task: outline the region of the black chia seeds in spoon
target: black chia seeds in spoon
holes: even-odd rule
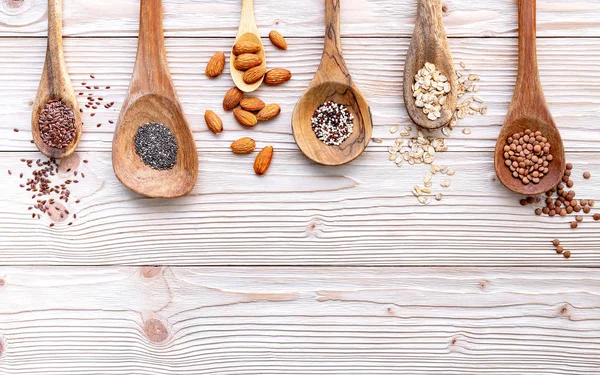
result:
[[[61,149],[70,145],[74,139],[76,135],[75,119],[73,110],[60,100],[53,99],[48,101],[40,113],[38,121],[41,139],[49,146],[54,148]]]
[[[327,101],[319,106],[314,113],[311,122],[312,128],[319,140],[328,145],[339,145],[349,137],[353,131],[353,123],[354,117],[349,111],[345,105],[339,104],[332,101]]]
[[[172,132],[163,124],[152,121],[139,127],[134,140],[136,152],[145,164],[156,170],[165,170],[170,169],[176,164],[178,147],[176,140]]]

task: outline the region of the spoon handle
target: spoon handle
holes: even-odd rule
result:
[[[254,11],[254,0],[242,0],[242,9],[241,14],[240,27],[238,31],[238,36],[239,36],[247,32],[257,33],[258,29],[256,25]]]
[[[56,83],[62,83],[60,81],[63,76],[63,72],[66,72],[66,66],[63,54],[62,29],[62,16],[63,0],[48,0],[48,33],[46,57],[46,66],[50,81],[53,81],[49,88],[51,97],[55,97],[59,95],[61,86]]]
[[[439,48],[443,48],[442,44],[446,38],[442,17],[442,7],[441,0],[419,0],[417,6],[417,30],[423,33],[423,40],[428,44],[432,44],[435,48],[424,48],[427,50],[435,52]]]
[[[518,31],[519,35],[518,44],[518,71],[516,88],[528,91],[533,91],[539,87],[541,93],[541,85],[539,77],[536,47],[536,0],[519,0],[518,7]]]
[[[344,79],[349,79],[349,74],[344,61],[343,57],[340,34],[340,0],[325,0],[326,9],[325,14],[325,36],[323,53],[319,70],[319,72],[326,72],[331,77],[332,75]]]
[[[163,83],[161,78],[165,75],[169,76],[166,59],[166,53],[164,41],[162,0],[140,0],[140,19],[136,65],[136,71],[145,75],[147,84],[159,83]]]

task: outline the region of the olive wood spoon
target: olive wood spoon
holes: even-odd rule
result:
[[[256,54],[261,57],[262,61],[261,66],[266,69],[266,58],[263,45],[261,39],[255,20],[254,11],[254,0],[242,0],[241,19],[235,43],[242,41],[248,41],[256,43],[260,45],[260,49]],[[253,92],[261,85],[264,79],[264,76],[258,81],[252,84],[245,83],[243,79],[244,71],[237,70],[234,66],[235,60],[238,57],[231,53],[230,58],[230,70],[232,78],[235,84],[241,91],[248,92]]]
[[[81,115],[64,59],[62,37],[62,0],[48,0],[48,36],[45,62],[32,113],[32,132],[35,145],[45,156],[58,159],[69,156],[75,151],[82,134],[82,124]],[[69,145],[63,148],[54,148],[45,143],[41,138],[38,120],[41,112],[50,99],[60,99],[65,105],[72,109],[75,121],[75,136]]]
[[[536,0],[519,0],[518,7],[519,18],[518,23],[519,36],[518,51],[518,69],[517,80],[510,106],[496,144],[494,159],[495,170],[498,178],[504,186],[516,193],[526,195],[534,195],[549,191],[559,183],[564,173],[566,166],[564,147],[560,134],[547,105],[539,77],[536,48]],[[507,138],[511,135],[526,130],[541,131],[551,145],[551,153],[553,160],[548,164],[549,173],[543,176],[538,184],[529,183],[525,185],[519,178],[515,178],[509,168],[505,165],[504,150]]]
[[[194,140],[171,78],[166,56],[162,16],[162,0],[140,0],[140,21],[137,55],[132,77],[113,137],[112,159],[114,172],[121,182],[136,193],[150,197],[171,198],[185,195],[193,189],[198,175],[198,156]],[[134,139],[139,126],[152,121],[162,123],[172,131],[178,145],[177,162],[170,170],[156,170],[145,164],[135,150]]]
[[[403,93],[405,105],[410,118],[418,125],[424,128],[431,129],[443,127],[450,122],[456,109],[458,97],[458,86],[455,67],[447,39],[442,19],[442,7],[441,0],[418,0],[416,21],[411,41],[407,54],[404,71],[404,78]],[[426,62],[434,64],[438,70],[447,78],[451,86],[445,102],[440,112],[442,116],[434,120],[430,120],[420,107],[416,106],[412,88],[415,76],[419,70],[423,68]]]
[[[326,0],[325,25],[326,23],[324,47],[320,65],[313,79],[303,95],[296,104],[292,118],[292,131],[296,142],[301,151],[310,159],[320,164],[327,165],[340,165],[350,162],[362,154],[370,140],[372,132],[372,121],[370,109],[366,100],[351,78],[343,58],[340,36],[340,0]],[[317,107],[327,101],[331,101],[345,105],[354,116],[353,127],[353,132],[350,137],[339,145],[329,146],[319,140],[312,129],[311,122],[313,114]]]

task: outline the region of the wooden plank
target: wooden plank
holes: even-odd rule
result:
[[[494,179],[492,152],[458,152],[437,154],[437,162],[458,170],[449,189],[438,186],[445,178],[437,175],[433,181],[433,194],[442,192],[445,198],[428,206],[420,205],[411,192],[413,185],[422,184],[427,165],[397,167],[387,159],[387,152],[368,152],[351,164],[337,168],[321,167],[310,162],[297,151],[276,151],[268,175],[259,178],[252,172],[253,155],[234,155],[229,152],[201,152],[198,184],[190,196],[175,200],[151,200],[135,195],[119,184],[112,172],[110,153],[78,153],[79,160],[69,160],[68,166],[86,174],[77,184],[71,184],[72,196],[66,207],[70,213],[65,221],[50,229],[50,218],[32,219],[28,207],[36,201],[20,185],[19,173],[29,171],[19,159],[39,157],[37,153],[2,153],[0,163],[4,191],[0,198],[0,264],[25,265],[61,264],[82,265],[122,264],[209,265],[477,265],[523,265],[600,266],[600,222],[594,222],[591,217],[600,207],[594,209],[576,231],[569,228],[570,217],[535,217],[532,207],[520,207],[518,196],[511,193]],[[568,160],[576,165],[573,175],[578,198],[594,199],[600,203],[600,153],[570,153]],[[569,261],[555,253],[551,241],[558,237],[573,254]],[[75,179],[71,173],[62,172],[53,181]],[[582,172],[592,170],[593,178],[584,182]]]
[[[267,43],[269,66],[289,68],[295,75],[291,81],[279,87],[263,87],[256,93],[267,102],[278,102],[282,107],[282,114],[275,120],[249,131],[238,125],[230,113],[224,113],[221,107],[222,97],[232,84],[227,71],[215,81],[204,76],[205,63],[215,51],[226,49],[233,39],[182,39],[167,40],[168,57],[177,89],[201,151],[226,151],[233,140],[249,134],[280,149],[296,149],[291,133],[290,120],[293,108],[318,67],[322,45],[322,40],[291,39],[289,52],[276,51]],[[542,80],[550,107],[562,132],[567,151],[596,151],[600,145],[600,132],[590,131],[598,128],[596,116],[600,101],[600,69],[596,63],[600,54],[600,46],[595,39],[543,39],[538,42]],[[85,94],[92,92],[108,101],[115,101],[115,106],[108,111],[101,105],[94,118],[87,112],[84,116],[85,126],[80,151],[107,151],[111,149],[113,125],[108,124],[109,118],[116,121],[133,67],[136,40],[130,39],[76,39],[65,40],[67,64],[75,87],[83,89],[82,82],[102,88],[110,84],[111,90],[83,90]],[[492,150],[511,98],[516,75],[516,41],[512,39],[452,39],[450,43],[457,61],[464,61],[482,78],[480,94],[489,106],[488,115],[465,119],[449,141],[451,151],[471,151]],[[402,70],[408,39],[383,39],[376,45],[367,43],[362,39],[348,39],[343,42],[348,65],[356,81],[370,102],[375,122],[374,136],[386,139],[382,145],[370,144],[370,148],[385,148],[393,141],[388,129],[395,124],[410,124],[402,99]],[[36,150],[30,142],[31,103],[34,99],[44,59],[45,43],[42,39],[0,39],[0,122],[0,151],[19,151]],[[212,109],[223,116],[226,132],[216,137],[207,130],[203,117],[205,109]],[[469,137],[461,133],[462,127],[470,127],[473,133]],[[80,106],[87,103],[86,96],[80,96]],[[92,72],[96,78],[93,82],[89,76]],[[14,128],[20,129],[20,133],[13,133]]]
[[[202,0],[191,2],[175,0],[164,0],[165,24],[166,36],[234,37],[239,23],[241,2],[237,0]],[[104,0],[100,1],[67,1],[64,6],[64,34],[70,36],[137,36],[139,2],[132,0]],[[416,10],[416,0],[345,0],[342,7],[342,32],[344,36],[411,36]],[[445,2],[448,7],[444,22],[450,36],[514,36],[517,28],[516,15],[517,8],[514,2],[501,0],[487,1],[453,0]],[[311,37],[323,35],[324,13],[322,0],[292,1],[278,0],[274,1],[255,1],[256,20],[262,35],[266,35],[275,27],[288,36]],[[539,36],[600,36],[600,4],[592,0],[579,0],[566,2],[562,0],[545,0],[538,3],[537,23]],[[0,0],[0,36],[44,36],[46,29],[46,2],[38,0]]]
[[[470,268],[233,268],[112,268],[28,267],[24,268],[0,268],[2,302],[0,306],[0,371],[3,375],[30,374],[211,374],[320,374],[337,375],[360,374],[484,374],[495,375],[514,374],[593,375],[600,369],[600,280],[597,270],[548,268],[529,269],[517,268],[474,269]]]

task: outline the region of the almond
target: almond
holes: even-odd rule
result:
[[[260,99],[255,97],[251,97],[249,98],[245,98],[241,100],[240,104],[241,108],[247,111],[254,112],[256,112],[260,111],[265,107],[265,103]]]
[[[245,71],[252,68],[262,64],[262,59],[260,56],[253,54],[246,53],[240,55],[235,58],[234,63],[234,67],[238,70]]]
[[[281,84],[291,79],[292,73],[288,70],[276,68],[267,72],[265,76],[265,83],[272,86]]]
[[[267,146],[263,148],[257,156],[254,163],[254,170],[257,175],[262,175],[267,172],[271,162],[273,154],[273,146]]]
[[[238,154],[246,154],[250,153],[254,150],[256,145],[254,140],[252,138],[248,137],[243,137],[233,142],[230,146],[231,149],[233,153]]]
[[[254,53],[258,52],[262,49],[261,48],[260,44],[254,42],[248,41],[238,41],[233,47],[232,51],[235,56],[247,53]]]
[[[257,124],[257,120],[256,116],[252,113],[238,108],[235,108],[233,111],[234,116],[237,121],[242,125],[248,127],[252,127],[256,125]]]
[[[280,106],[276,104],[270,104],[266,106],[257,114],[257,120],[262,121],[267,121],[272,119],[277,116],[280,112]]]
[[[236,87],[232,87],[225,95],[223,101],[223,106],[224,110],[228,111],[233,109],[238,106],[243,97],[243,92],[239,89]]]
[[[210,110],[206,110],[204,115],[205,121],[209,130],[215,134],[221,133],[223,129],[223,124],[221,119],[217,114]]]
[[[205,73],[209,78],[214,78],[220,75],[223,71],[225,64],[225,55],[223,52],[219,52],[212,56],[207,65]]]
[[[278,32],[274,30],[272,30],[269,34],[269,38],[272,44],[278,48],[283,50],[287,50],[287,45],[286,41],[282,35]]]
[[[263,65],[259,65],[244,72],[243,77],[243,81],[247,84],[252,84],[258,82],[265,75],[266,69]]]

